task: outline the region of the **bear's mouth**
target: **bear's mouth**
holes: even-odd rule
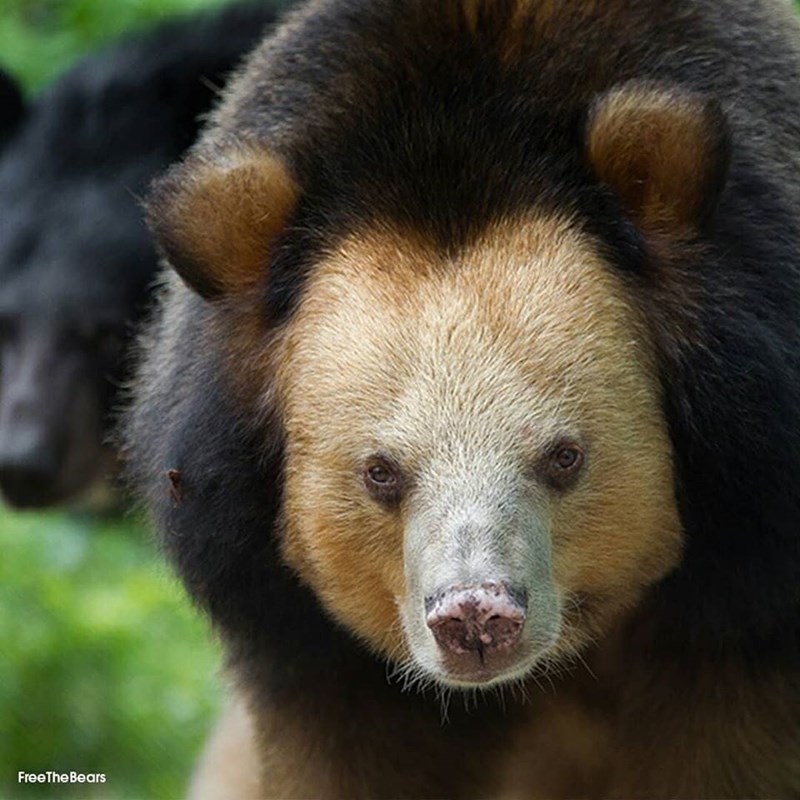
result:
[[[437,680],[447,686],[462,688],[486,688],[490,686],[517,681],[533,670],[540,659],[539,655],[523,657],[517,654],[508,654],[502,658],[495,654],[488,654],[477,651],[459,659],[455,664],[453,657],[449,655],[441,659],[437,672]]]

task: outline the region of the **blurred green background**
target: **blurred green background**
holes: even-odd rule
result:
[[[194,612],[145,533],[145,526],[133,520],[95,519],[64,514],[19,514],[0,510],[0,798],[44,797],[179,798],[218,701],[217,656],[204,621]],[[94,793],[82,786],[34,784],[18,786],[17,771],[105,772],[108,782]]]
[[[134,519],[102,519],[65,514],[15,514],[0,508],[0,798],[181,798],[194,761],[219,704],[219,655],[205,621],[193,610],[150,539],[144,524]],[[220,0],[0,0],[0,66],[14,74],[32,94],[84,53],[127,30],[145,27],[168,17],[221,4]],[[99,772],[108,775],[105,785],[17,784],[17,771]]]
[[[0,65],[10,69],[30,90],[34,90],[56,75],[83,53],[128,30],[147,26],[175,15],[225,4],[223,0],[0,0]]]

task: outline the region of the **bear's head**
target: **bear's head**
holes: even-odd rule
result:
[[[286,331],[276,384],[285,434],[284,553],[339,619],[387,654],[414,662],[444,682],[471,684],[522,676],[540,659],[575,651],[676,563],[681,530],[675,506],[670,445],[661,409],[650,336],[623,281],[612,275],[599,253],[564,220],[532,217],[487,227],[485,239],[451,259],[397,234],[356,234],[316,268],[303,303]]]
[[[459,248],[449,248],[401,218],[348,217],[347,224],[315,250],[313,263],[297,266],[305,275],[294,309],[280,320],[269,319],[264,300],[272,269],[288,269],[298,210],[311,200],[283,159],[253,144],[210,155],[194,155],[156,184],[149,202],[149,220],[167,257],[197,299],[242,410],[241,421],[281,444],[281,497],[273,525],[284,562],[292,567],[333,618],[380,654],[418,674],[454,686],[485,686],[522,677],[537,668],[573,656],[639,605],[645,592],[675,568],[681,557],[683,530],[677,502],[673,447],[664,407],[659,336],[651,280],[624,270],[578,208],[550,203],[485,217],[478,232]],[[690,93],[637,83],[603,94],[586,113],[581,159],[588,179],[611,189],[624,215],[654,247],[694,238],[710,218],[724,175],[726,152],[723,120],[716,106]]]

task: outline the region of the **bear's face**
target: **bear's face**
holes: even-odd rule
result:
[[[650,337],[625,283],[568,220],[529,217],[491,226],[478,243],[450,260],[412,235],[370,232],[351,236],[317,267],[280,345],[277,391],[286,442],[283,524],[285,557],[310,584],[332,615],[387,657],[448,685],[484,685],[514,679],[576,650],[595,637],[677,562],[682,535],[673,493],[671,449],[662,413]]]
[[[455,686],[482,686],[515,679],[571,655],[600,636],[678,563],[683,535],[675,498],[671,445],[661,399],[664,346],[657,299],[669,290],[667,253],[697,239],[711,218],[725,174],[729,147],[722,110],[708,99],[674,87],[635,83],[621,85],[592,100],[585,112],[581,169],[565,159],[564,197],[528,196],[494,212],[476,199],[459,238],[403,211],[426,185],[419,175],[384,207],[369,180],[307,193],[314,176],[292,170],[284,156],[248,142],[195,153],[157,182],[149,195],[148,218],[165,256],[211,312],[211,332],[250,427],[269,419],[266,445],[283,444],[282,511],[277,526],[285,558],[338,622],[413,675]],[[572,193],[586,182],[614,192],[627,223],[635,225],[649,246],[636,270],[621,269],[589,230],[598,231],[594,205],[574,204]],[[309,219],[324,223],[298,254],[305,262],[280,263],[298,231],[315,229]],[[534,162],[519,179],[536,181]],[[291,290],[290,308],[279,308]]]

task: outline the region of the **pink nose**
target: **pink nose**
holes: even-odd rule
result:
[[[471,651],[483,652],[510,649],[519,641],[525,619],[527,600],[527,593],[523,590],[514,589],[503,583],[488,582],[483,584],[451,586],[426,599],[427,623],[440,647],[453,653],[462,654]]]

